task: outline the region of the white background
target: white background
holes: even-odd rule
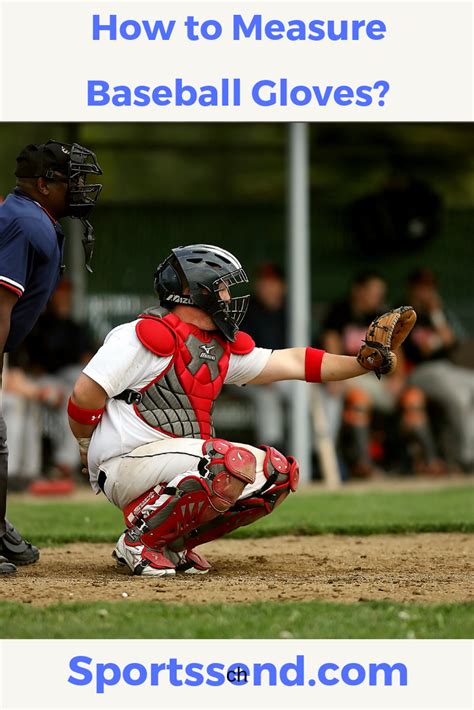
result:
[[[231,2],[227,1],[117,2],[60,0],[45,2],[38,0],[2,0],[2,77],[0,119],[4,121],[310,121],[440,121],[473,120],[472,59],[472,3],[468,0],[399,0],[308,2]],[[172,85],[177,76],[196,86],[219,83],[222,76],[242,79],[242,104],[240,108],[173,107],[140,107],[87,107],[87,79],[108,81],[110,85]],[[388,25],[386,38],[378,41],[362,40],[357,42],[242,40],[238,42],[231,39],[231,17],[236,13],[249,17],[258,13],[269,19],[381,19]],[[387,80],[391,86],[383,108],[376,102],[368,107],[311,104],[303,107],[258,107],[251,99],[251,86],[260,79],[277,79],[287,77],[292,85],[372,85],[378,80]],[[113,12],[121,20],[178,20],[173,36],[169,42],[146,40],[92,41],[92,14],[107,18]],[[220,40],[191,42],[186,37],[183,22],[188,13],[202,19],[217,19],[225,28]]]
[[[395,710],[472,710],[471,672],[472,668],[472,645],[470,641],[373,640],[268,640],[240,640],[131,640],[127,641],[101,640],[47,640],[3,641],[3,686],[0,690],[0,709],[7,710],[19,708],[153,708],[258,709],[298,708],[379,710],[386,707]],[[171,687],[160,683],[159,687],[117,685],[106,689],[104,695],[96,695],[93,685],[79,687],[68,684],[69,660],[76,655],[92,656],[94,663],[114,662],[123,667],[128,663],[162,663],[175,656],[183,664],[194,661],[202,663],[267,662],[281,664],[295,660],[298,654],[305,655],[307,672],[326,662],[335,662],[341,666],[352,661],[365,665],[372,662],[405,663],[408,669],[408,686],[372,687],[364,685],[351,687],[341,684],[330,687],[239,686],[229,684],[218,687]]]

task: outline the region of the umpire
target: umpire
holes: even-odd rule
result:
[[[102,171],[93,152],[77,144],[68,144],[52,140],[44,144],[26,146],[17,158],[16,187],[0,206],[0,382],[4,353],[15,349],[32,329],[57,284],[63,269],[62,264],[64,241],[64,233],[57,219],[68,216],[79,218],[84,226],[83,242],[88,270],[93,248],[93,229],[87,218],[94,206],[103,185],[86,183],[89,175],[101,175]],[[39,550],[21,537],[20,533],[6,520],[8,451],[6,441],[6,426],[0,409],[0,575],[15,573],[17,565],[35,563],[39,558]]]

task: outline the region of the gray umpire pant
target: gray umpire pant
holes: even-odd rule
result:
[[[8,451],[6,439],[7,435],[6,425],[3,416],[1,408],[1,383],[3,363],[3,355],[0,354],[0,537],[4,536],[6,532],[6,525],[5,521],[6,511],[7,487],[8,467]]]
[[[5,422],[0,409],[0,538],[6,533],[5,519],[6,511],[7,485],[8,465],[8,451],[6,441],[6,427]]]
[[[1,387],[2,381],[3,357],[0,353],[0,537],[4,536],[6,532],[5,517],[7,510],[7,489],[8,467],[7,427],[2,412]]]

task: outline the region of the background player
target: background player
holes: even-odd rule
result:
[[[180,571],[206,573],[211,565],[194,551],[194,547],[270,513],[298,484],[298,465],[269,445],[256,448],[215,438],[212,416],[213,404],[224,384],[267,384],[275,381],[297,379],[312,382],[340,380],[364,374],[369,368],[384,373],[394,370],[396,357],[378,342],[371,349],[364,345],[357,357],[330,354],[313,348],[268,349],[255,347],[253,339],[238,328],[245,314],[248,296],[235,296],[230,292],[248,280],[239,261],[230,253],[218,247],[200,244],[176,248],[155,272],[155,287],[161,306],[113,330],[76,383],[69,405],[71,428],[78,439],[83,461],[88,466],[92,487],[124,511],[128,530],[120,537],[114,554],[136,574],[163,576]],[[380,328],[390,346],[393,329],[412,309],[393,311],[393,322]],[[379,328],[372,324],[373,335]]]
[[[3,353],[15,349],[32,329],[57,284],[62,270],[64,235],[58,219],[68,216],[80,218],[84,225],[84,244],[88,269],[92,254],[93,230],[87,219],[96,202],[102,186],[98,184],[87,184],[88,174],[98,175],[102,172],[93,153],[77,144],[67,144],[51,140],[44,144],[30,144],[18,155],[15,174],[17,178],[16,188],[5,200],[0,209],[0,351],[3,364]],[[5,423],[0,410],[0,575],[16,572],[15,564],[27,564],[37,561],[40,552],[25,540],[5,518],[6,512],[8,461]]]

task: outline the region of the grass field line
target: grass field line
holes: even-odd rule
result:
[[[234,537],[255,538],[288,534],[307,535],[319,535],[329,533],[343,535],[369,535],[387,533],[394,534],[432,532],[474,532],[474,488],[469,486],[454,486],[439,489],[404,491],[339,492],[333,493],[309,490],[289,496],[274,512],[255,523],[231,533]],[[20,528],[23,534],[38,544],[58,544],[76,541],[93,542],[114,542],[124,526],[121,512],[101,496],[94,500],[40,500],[33,505],[27,500],[15,498],[9,502],[8,518]]]
[[[114,602],[58,604],[45,608],[38,608],[12,602],[0,602],[0,625],[2,638],[153,638],[157,639],[228,638],[250,639],[259,638],[289,639],[386,638],[394,639],[437,638],[471,638],[474,634],[474,603],[444,604],[399,604],[392,602],[367,602],[352,604],[317,601],[296,603],[290,602],[238,604],[210,604],[200,608],[198,615],[193,604],[127,601]]]

